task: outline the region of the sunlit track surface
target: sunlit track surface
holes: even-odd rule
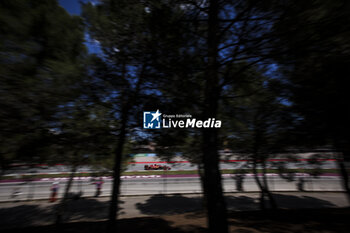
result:
[[[287,169],[311,169],[315,168],[326,169],[337,169],[338,167],[337,161],[332,156],[322,157],[314,161],[309,154],[305,154],[294,160],[286,158],[276,158],[268,160],[266,164],[267,168],[277,168],[278,166],[282,166]],[[196,170],[197,166],[180,157],[176,157],[170,162],[161,161],[158,157],[135,158],[128,164],[126,171],[145,171],[145,165],[157,164],[166,165],[170,167],[172,171],[181,171]],[[25,174],[58,174],[67,173],[70,171],[70,167],[66,165],[47,166],[43,165],[30,168],[23,166],[14,167],[10,170],[4,172],[8,175]],[[233,156],[222,159],[220,163],[220,169],[244,169],[249,168],[249,161],[244,159],[240,159],[236,156]],[[82,165],[84,166],[79,166],[77,172],[84,173],[94,172],[93,167]]]
[[[279,161],[272,161],[267,163],[267,168],[277,168],[278,164],[283,163],[283,166],[287,169],[311,169],[316,166],[307,162],[309,161],[299,161],[295,162]],[[242,168],[245,169],[250,167],[245,167],[250,163],[247,161],[242,160],[242,161],[225,162],[221,162],[219,166],[221,170],[228,169],[238,169]],[[196,166],[186,161],[178,162],[176,161],[172,163],[163,163],[171,167],[171,170],[179,171],[184,170],[192,170],[196,169]],[[145,165],[149,165],[149,163],[154,164],[161,163],[159,162],[148,162],[146,163],[140,162],[136,163],[132,163],[127,166],[127,171],[143,171]],[[328,160],[319,161],[318,167],[324,169],[337,169],[338,167],[337,162],[332,159]]]
[[[166,176],[155,176],[151,177],[141,176],[133,176],[129,177],[123,177],[122,181],[121,192],[122,195],[136,195],[159,194],[190,193],[201,193],[201,188],[200,181],[198,176]],[[303,177],[303,191],[343,191],[340,177],[336,176],[321,176],[316,178],[308,176],[297,176],[294,181],[288,181],[274,174],[267,177],[271,191],[297,191],[300,186],[300,178]],[[37,199],[45,199],[49,198],[52,180],[48,181],[36,181],[27,183],[21,182],[0,183],[0,201],[11,201]],[[83,196],[87,197],[94,196],[95,192],[95,187],[90,180],[86,179],[74,180],[71,190],[72,193],[82,192]],[[223,176],[224,192],[236,192],[236,181],[233,176]],[[243,181],[243,191],[250,192],[259,191],[254,179],[252,176],[246,176]],[[105,179],[102,190],[102,196],[110,196],[112,179]],[[67,181],[61,178],[60,183],[59,197],[61,197]],[[15,197],[10,197],[15,190],[20,191],[19,195]]]

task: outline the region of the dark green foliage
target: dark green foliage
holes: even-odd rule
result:
[[[275,47],[284,50],[284,56],[275,57],[281,65],[281,70],[287,78],[283,85],[290,94],[290,100],[293,104],[291,111],[300,118],[295,131],[296,137],[295,144],[304,147],[328,145],[340,153],[339,160],[339,166],[344,179],[344,187],[350,198],[349,175],[346,169],[346,164],[350,159],[350,139],[348,131],[350,127],[349,94],[347,90],[350,72],[349,64],[350,60],[349,44],[350,34],[350,4],[346,1],[319,1],[295,2],[291,1],[286,3],[286,11],[282,18],[275,26],[277,38]]]
[[[275,30],[278,37],[277,47],[285,50],[284,56],[276,58],[281,65],[281,69],[289,80],[283,84],[290,93],[290,101],[294,104],[292,109],[300,118],[300,133],[304,133],[302,140],[306,139],[309,144],[320,145],[329,144],[340,150],[344,150],[349,141],[347,130],[349,126],[349,116],[348,105],[349,93],[346,89],[349,73],[350,52],[349,54],[350,4],[345,1],[299,1],[287,3],[284,17],[275,25]]]
[[[71,16],[53,0],[45,1],[31,1],[18,0],[14,1],[1,1],[0,6],[0,101],[1,153],[3,167],[9,159],[17,158],[19,154],[34,162],[35,158],[42,156],[46,152],[43,148],[52,143],[53,131],[56,127],[57,121],[57,114],[63,110],[65,105],[74,100],[79,94],[79,81],[83,77],[84,67],[83,57],[86,52],[83,43],[83,29],[80,17]]]

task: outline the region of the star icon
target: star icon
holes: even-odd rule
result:
[[[157,110],[156,113],[151,113],[151,114],[153,117],[151,121],[152,123],[156,118],[158,122],[159,120],[159,116],[163,113],[159,113],[159,110]]]

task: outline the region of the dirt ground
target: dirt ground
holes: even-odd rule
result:
[[[275,197],[280,209],[273,211],[267,211],[263,212],[258,210],[257,194],[230,195],[225,198],[230,210],[228,220],[230,228],[230,232],[243,233],[268,232],[284,233],[291,232],[321,232],[325,233],[332,232],[350,232],[350,212],[343,194],[339,193],[275,193]],[[155,195],[146,197],[121,198],[118,224],[119,232],[145,233],[168,232],[173,233],[206,232],[206,217],[201,196],[195,195],[173,195],[167,196]],[[8,203],[0,203],[0,231],[4,233],[21,233],[32,232],[45,233],[49,232],[100,233],[105,232],[107,223],[108,199],[82,199],[69,203],[64,220],[65,223],[60,226],[53,225],[56,205],[45,201]]]
[[[350,228],[349,215],[350,217],[350,208],[345,208],[329,209],[309,209],[287,210],[279,210],[272,212],[251,211],[230,213],[228,219],[231,233],[256,233],[261,232],[268,233],[289,233],[293,232],[310,233],[316,232],[329,233],[348,233]],[[145,217],[124,219],[118,220],[118,228],[117,232],[133,233],[137,232],[148,233],[191,233],[189,232],[199,233],[206,232],[205,214],[202,212],[193,212],[191,213],[170,215],[159,217]],[[107,223],[106,221],[99,221],[95,222],[80,222],[66,223],[59,227],[51,225],[1,230],[4,233],[14,233],[33,232],[44,233],[51,232],[100,233],[105,232]]]

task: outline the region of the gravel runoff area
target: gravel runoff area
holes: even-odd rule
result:
[[[161,195],[156,195],[122,197],[120,201],[119,220],[129,223],[138,219],[137,224],[146,221],[144,224],[154,221],[154,224],[166,224],[169,229],[161,228],[170,232],[200,232],[206,227],[205,216],[203,209],[203,205],[202,196],[197,194],[189,195]],[[328,192],[318,193],[314,192],[310,193],[306,192],[289,192],[287,193],[279,192],[274,194],[278,205],[281,211],[293,211],[295,212],[285,212],[285,216],[292,213],[291,218],[298,217],[302,213],[311,216],[317,215],[315,219],[308,220],[317,222],[318,226],[324,221],[318,219],[319,215],[316,213],[331,213],[336,215],[334,232],[347,232],[342,230],[345,226],[342,224],[350,224],[346,221],[342,222],[344,216],[349,217],[348,202],[344,193],[340,192]],[[55,217],[55,210],[57,203],[50,203],[47,201],[29,201],[25,202],[14,202],[0,203],[0,229],[10,232],[16,232],[15,228],[19,231],[27,229],[39,232],[52,231],[46,228],[53,224]],[[78,224],[97,223],[102,224],[107,218],[109,199],[104,197],[99,198],[88,198],[76,200],[70,200],[64,218],[65,224]],[[258,201],[259,193],[238,193],[234,194],[227,194],[226,199],[230,212],[229,223],[241,222],[237,225],[242,226],[250,221],[251,225],[255,221],[262,221],[261,217],[266,220],[266,214],[261,215],[259,211],[259,205]],[[243,221],[240,217],[248,215],[252,218],[248,221]],[[291,229],[302,232],[301,228],[286,228],[286,230]],[[263,232],[265,231],[252,231],[238,231],[241,232]],[[291,222],[280,226],[286,226],[295,220],[291,220]],[[279,215],[270,216],[270,220]],[[324,232],[333,232],[331,228],[330,231],[321,231]],[[233,224],[236,233],[236,225]],[[259,218],[254,220],[253,216]],[[337,224],[337,219],[341,222]],[[175,229],[180,231],[171,231]],[[276,232],[285,232],[281,230]]]

